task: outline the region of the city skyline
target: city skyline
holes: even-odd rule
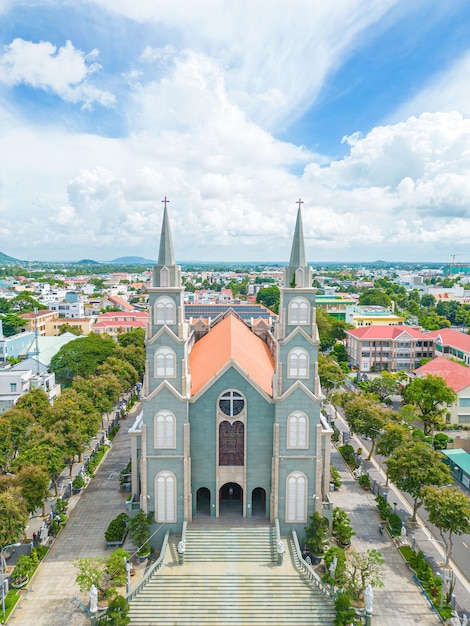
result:
[[[281,262],[288,259],[298,201],[300,197],[308,262],[428,262],[470,261],[466,254],[470,236],[469,204],[470,132],[470,7],[462,0],[450,3],[358,0],[310,3],[305,0],[243,3],[209,0],[187,3],[98,0],[77,3],[66,0],[0,0],[2,25],[0,57],[0,252],[19,259],[44,261],[111,260],[121,255],[156,258],[163,198],[167,196],[176,257],[182,262],[194,260],[220,262]]]

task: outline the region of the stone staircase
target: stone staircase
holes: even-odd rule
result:
[[[332,626],[335,614],[333,603],[299,575],[292,565],[290,552],[286,553],[281,567],[276,562],[274,531],[270,526],[249,528],[187,528],[185,560],[182,566],[177,565],[176,540],[169,545],[167,562],[130,604],[131,625],[136,626],[210,626]]]

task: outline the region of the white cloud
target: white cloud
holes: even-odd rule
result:
[[[86,81],[89,76],[100,69],[99,65],[93,61],[97,56],[97,50],[93,50],[87,55],[75,48],[69,40],[64,46],[58,48],[51,43],[43,41],[36,43],[17,38],[4,48],[4,52],[0,59],[0,81],[8,85],[26,84],[35,88],[52,91],[65,100],[71,102],[81,102],[86,107],[90,107],[94,101],[105,106],[110,106],[114,101],[114,96],[93,86]]]

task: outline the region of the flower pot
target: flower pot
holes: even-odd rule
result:
[[[23,587],[28,584],[29,580],[29,576],[26,576],[25,578],[16,582],[11,581],[10,586],[15,589],[19,589]]]

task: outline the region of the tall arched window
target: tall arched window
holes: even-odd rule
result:
[[[287,448],[302,449],[308,448],[308,419],[307,415],[297,410],[289,415],[287,423]]]
[[[174,415],[169,411],[161,411],[154,417],[154,446],[156,449],[161,448],[176,448],[176,420]]]
[[[309,302],[304,298],[299,297],[291,300],[289,306],[289,324],[296,324],[303,325],[308,324],[309,320]]]
[[[227,465],[238,466],[244,465],[244,424],[238,420],[233,423],[226,421],[221,422],[219,426],[219,465],[223,466]]]
[[[300,472],[293,472],[287,476],[286,483],[286,522],[307,522],[307,480],[305,475]]]
[[[155,495],[156,509],[155,513],[156,521],[161,523],[176,522],[176,477],[171,472],[163,471],[156,475],[155,480]]]
[[[154,314],[155,324],[176,324],[176,308],[175,303],[170,297],[163,296],[156,301],[154,307]]]
[[[288,357],[288,378],[308,378],[309,358],[308,353],[305,349],[301,348],[295,348],[289,352]]]
[[[168,287],[169,285],[169,272],[168,268],[164,267],[163,267],[160,272],[160,287]]]
[[[155,354],[155,378],[171,378],[176,376],[176,356],[173,350],[167,347],[162,347],[157,350]]]

